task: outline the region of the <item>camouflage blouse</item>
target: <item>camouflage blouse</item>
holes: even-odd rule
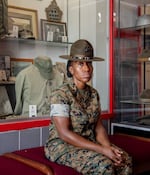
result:
[[[51,115],[50,113],[52,123],[50,124],[49,133],[49,137],[45,145],[45,151],[47,158],[53,161],[54,161],[59,158],[59,156],[71,151],[73,149],[75,149],[74,146],[67,143],[60,139],[57,133],[57,131],[54,124],[53,123],[53,117],[67,117],[70,119],[72,131],[92,141],[96,142],[95,137],[94,129],[99,116],[101,111],[100,106],[100,102],[98,92],[92,87],[88,85],[86,87],[84,90],[79,90],[72,81],[69,81],[69,82],[62,85],[52,93],[51,98]]]

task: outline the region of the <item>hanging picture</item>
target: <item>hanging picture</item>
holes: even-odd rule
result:
[[[47,20],[41,19],[41,24],[42,38],[43,40],[48,41],[58,42],[62,42],[62,39],[64,36],[67,37],[66,23],[62,22],[52,22]]]
[[[4,117],[2,116],[4,116],[8,115],[13,114],[12,106],[11,105],[7,92],[5,87],[4,86],[0,86],[0,98],[1,96],[0,101],[0,119]]]
[[[0,75],[1,78],[0,79],[3,80],[1,79],[6,80],[10,77],[10,56],[2,55],[0,55],[0,66],[1,74],[0,72],[1,76]]]
[[[20,71],[29,66],[32,64],[33,64],[33,59],[27,58],[29,59],[24,58],[26,59],[20,58],[11,58],[11,75],[12,77],[16,77]]]
[[[12,6],[8,6],[8,29],[10,34],[14,33],[13,32],[13,28],[14,26],[19,28],[18,31],[19,32],[24,32],[26,36],[24,36],[24,38],[28,38],[29,35],[36,38],[37,40],[38,36],[38,29],[37,20],[38,22],[37,14],[37,10],[24,8],[20,7]]]
[[[6,0],[1,0],[0,3],[0,37],[2,37],[6,34],[8,33],[8,1]]]

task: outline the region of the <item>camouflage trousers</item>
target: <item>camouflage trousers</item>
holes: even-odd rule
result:
[[[84,175],[131,175],[132,173],[132,159],[130,158],[126,152],[124,152],[124,156],[126,161],[124,165],[119,167],[115,167],[112,161],[105,156],[101,154],[95,153],[97,152],[87,150],[79,149],[74,149],[74,152],[72,149],[72,151],[65,154],[58,158],[56,162],[73,168]]]

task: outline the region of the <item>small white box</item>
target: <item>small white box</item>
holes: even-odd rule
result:
[[[67,38],[68,40],[67,36],[62,36],[62,42],[67,42]]]
[[[37,106],[35,105],[29,105],[29,117],[36,117],[37,115]]]
[[[18,38],[18,35],[19,27],[15,25],[13,25],[13,36],[17,38]]]

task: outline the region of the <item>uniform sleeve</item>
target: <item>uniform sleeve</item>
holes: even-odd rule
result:
[[[69,117],[69,105],[65,104],[52,104],[51,107],[50,117],[56,116],[59,117]]]
[[[50,111],[50,117],[56,116],[63,117],[69,117],[70,108],[69,106],[68,99],[65,93],[66,92],[64,92],[60,90],[57,90],[52,93],[50,101],[51,101],[50,109],[51,113]]]
[[[22,94],[23,86],[25,78],[20,72],[16,78],[15,86],[16,98],[16,103],[14,113],[18,115],[22,113],[22,107],[23,107]]]

